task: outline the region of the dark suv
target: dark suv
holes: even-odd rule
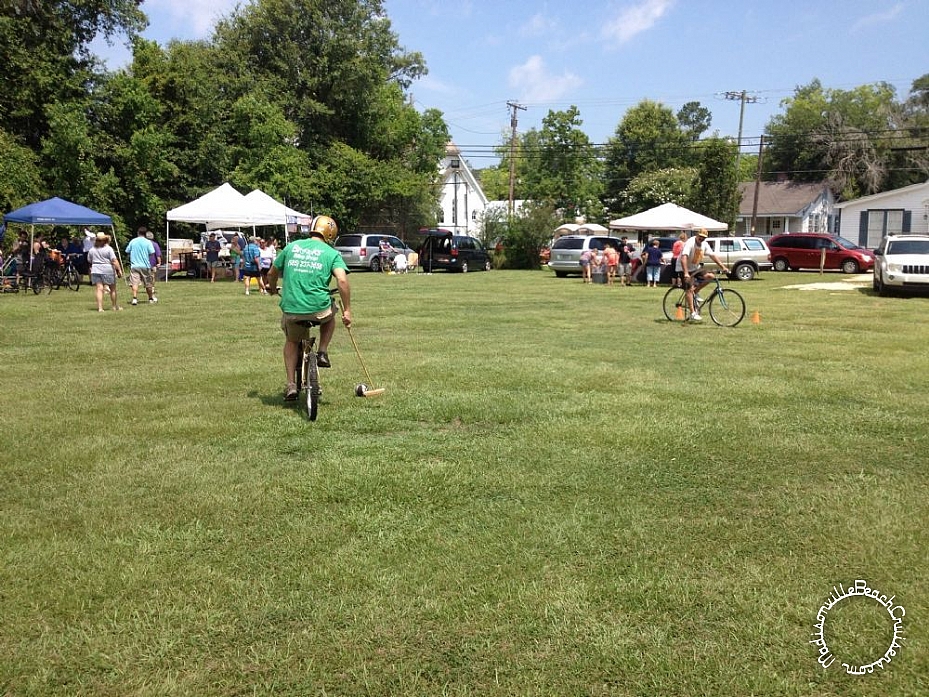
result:
[[[454,235],[451,231],[438,229],[420,231],[424,239],[418,251],[419,258],[418,263],[420,268],[427,273],[442,269],[465,273],[472,270],[482,270],[489,271],[492,267],[490,254],[479,240],[470,236]]]

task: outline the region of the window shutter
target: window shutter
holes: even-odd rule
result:
[[[858,244],[864,247],[868,247],[868,222],[869,216],[868,211],[863,211],[860,213],[859,232],[859,237]]]
[[[908,210],[903,211],[902,228],[902,233],[909,233],[911,230],[911,225],[912,211]]]

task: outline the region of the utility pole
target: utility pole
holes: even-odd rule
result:
[[[739,92],[734,91],[725,92],[723,96],[728,100],[733,101],[737,100],[740,101],[740,113],[738,133],[737,155],[736,162],[736,175],[738,175],[742,143],[742,136],[744,116],[744,108],[746,103],[754,103],[758,102],[758,97],[754,95],[749,95],[743,90]]]
[[[513,215],[514,203],[515,169],[515,153],[517,126],[517,110],[525,110],[528,108],[515,102],[508,102],[507,105],[512,111],[511,118],[511,132],[512,130],[510,149],[509,186],[509,193],[508,214],[511,219]]]
[[[759,148],[758,165],[756,174],[754,196],[751,223],[750,235],[754,236],[756,229],[756,223],[758,203],[764,150],[764,135],[760,136]]]

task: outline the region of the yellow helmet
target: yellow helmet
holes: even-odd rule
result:
[[[330,216],[320,215],[314,217],[311,223],[309,232],[310,236],[315,236],[319,237],[329,244],[332,244],[338,234],[338,227],[335,221]]]

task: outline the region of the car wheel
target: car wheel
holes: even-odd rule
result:
[[[370,266],[371,271],[376,272],[381,272],[381,266],[380,262],[379,257],[373,257]]]
[[[859,265],[854,259],[848,259],[843,261],[841,267],[843,273],[849,274],[853,274],[858,273],[859,269]]]
[[[782,272],[788,271],[790,267],[786,258],[776,258],[773,262],[773,267],[775,271]]]
[[[877,294],[881,296],[885,296],[889,294],[889,291],[887,287],[884,283],[879,273],[875,270],[873,278],[873,290],[877,292]]]
[[[485,262],[484,266],[484,270],[486,271],[490,271],[492,269],[492,265],[490,260],[488,258]]]
[[[462,273],[466,273],[469,271],[469,267],[467,261],[463,261],[460,267],[461,274]]]
[[[567,272],[561,271],[555,271],[555,275],[559,278],[564,278],[568,276]]]
[[[742,281],[751,281],[755,276],[755,269],[751,264],[745,263],[737,265],[732,271],[731,276],[735,279]]]

